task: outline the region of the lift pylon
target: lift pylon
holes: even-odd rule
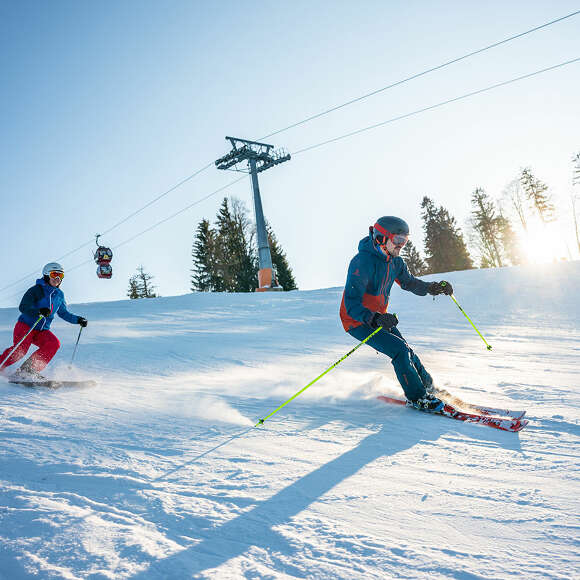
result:
[[[291,159],[290,154],[281,149],[274,150],[273,145],[226,136],[232,146],[232,150],[227,154],[214,162],[217,168],[223,170],[232,170],[247,173],[251,176],[258,245],[259,266],[257,291],[283,290],[276,278],[273,266],[261,200],[258,179],[259,173]]]

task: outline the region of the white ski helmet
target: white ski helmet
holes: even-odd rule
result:
[[[54,262],[50,262],[45,265],[42,270],[42,275],[45,276],[49,276],[50,272],[62,272],[64,275],[64,270],[61,264]]]

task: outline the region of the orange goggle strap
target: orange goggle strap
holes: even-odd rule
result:
[[[397,236],[401,236],[405,238],[405,240],[408,240],[408,235],[402,234],[393,234],[387,230],[383,227],[378,223],[378,222],[373,225],[374,229],[384,236],[385,239],[383,244],[378,244],[381,245],[385,245],[386,243],[386,239],[391,239],[394,243],[394,238]],[[379,243],[378,241],[377,239],[377,243]]]

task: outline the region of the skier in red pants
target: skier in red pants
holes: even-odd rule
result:
[[[22,299],[19,308],[21,314],[14,328],[13,337],[14,343],[0,355],[0,371],[17,362],[26,355],[32,344],[39,347],[21,366],[13,376],[26,379],[39,380],[45,379],[40,373],[52,359],[60,347],[60,341],[49,329],[55,313],[71,324],[79,324],[83,327],[87,327],[87,319],[68,312],[63,292],[59,287],[64,276],[64,270],[60,264],[53,262],[44,266],[42,273],[43,277],[37,280],[36,285],[27,290]]]

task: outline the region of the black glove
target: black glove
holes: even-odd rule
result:
[[[382,314],[380,313],[374,313],[369,323],[371,327],[375,329],[381,327],[386,330],[390,330],[390,329],[398,324],[398,319],[396,315],[389,313]]]
[[[429,285],[428,292],[432,296],[443,294],[448,295],[448,296],[453,294],[453,288],[450,282],[446,281],[439,282],[433,282]]]
[[[40,308],[39,311],[39,315],[41,315],[46,318],[47,317],[49,317],[51,313],[51,310],[48,308]]]
[[[82,327],[84,328],[86,327],[88,323],[87,319],[84,318],[79,316],[78,319],[77,323]]]

